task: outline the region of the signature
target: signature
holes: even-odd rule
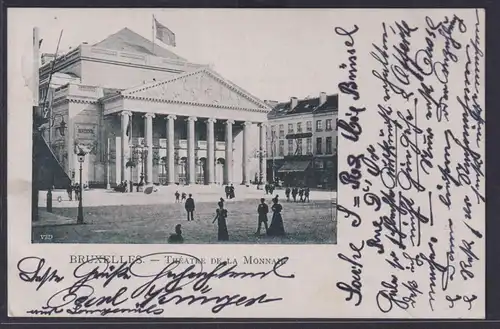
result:
[[[284,273],[289,257],[279,258],[267,271],[249,272],[238,270],[238,265],[221,262],[211,269],[205,271],[202,261],[193,255],[180,253],[160,252],[143,256],[131,262],[126,262],[118,266],[112,265],[103,257],[98,264],[94,258],[78,265],[73,272],[74,283],[64,287],[51,296],[41,308],[27,311],[31,314],[56,314],[64,311],[69,314],[97,314],[101,315],[130,313],[135,314],[145,313],[156,315],[163,313],[165,304],[210,305],[212,313],[218,313],[228,307],[246,307],[280,301],[282,297],[271,297],[264,292],[257,296],[247,296],[241,293],[227,294],[217,294],[211,285],[213,280],[261,280],[272,277],[283,279],[293,279],[296,275]],[[18,264],[23,281],[28,282],[35,276],[35,271],[42,272],[46,263],[43,258],[25,257]],[[133,278],[141,280],[141,285],[135,288],[122,282]],[[117,289],[112,293],[103,295],[98,292],[106,287],[106,291]],[[187,261],[165,262],[173,257]],[[53,279],[57,285],[63,280]],[[133,303],[133,308],[125,307]],[[48,273],[57,273],[56,269]],[[145,263],[149,266],[140,266]]]

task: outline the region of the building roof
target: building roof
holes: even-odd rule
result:
[[[111,88],[103,88],[103,93],[104,97],[111,95],[115,95],[120,93],[123,89]]]
[[[288,115],[303,114],[309,113],[313,114],[336,111],[338,110],[338,95],[336,94],[326,96],[326,101],[323,105],[319,106],[320,102],[320,98],[310,98],[297,101],[297,106],[291,110],[291,101],[287,102],[281,102],[274,106],[271,112],[269,112],[268,117],[270,119],[279,117],[283,117]]]
[[[123,29],[101,41],[93,45],[95,47],[128,52],[150,55],[177,60],[185,61],[185,59],[172,52],[149,40],[127,28],[123,28]]]

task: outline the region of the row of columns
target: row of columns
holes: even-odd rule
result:
[[[174,124],[177,117],[174,115],[169,115],[164,119],[166,120],[167,142],[167,184],[171,185],[175,183],[175,178],[174,171],[175,165]],[[127,131],[131,120],[132,112],[128,111],[121,111],[121,181],[126,180],[126,162],[129,156],[130,131]],[[187,149],[188,171],[188,184],[195,184],[196,180],[195,147],[195,124],[197,117],[192,116],[187,119],[188,125],[188,145]],[[224,184],[228,184],[233,183],[232,179],[233,175],[233,124],[236,123],[232,120],[226,120],[225,139],[225,161]],[[209,118],[206,120],[207,128],[207,160],[208,184],[213,184],[215,181],[215,143],[214,130],[215,118]],[[151,181],[153,170],[153,123],[152,121],[155,116],[152,112],[144,114],[145,122],[145,145],[147,149],[146,168],[146,176],[150,180],[146,183],[152,183]],[[253,122],[244,122],[243,139],[242,184],[249,184],[249,166],[248,168],[249,155],[250,127]],[[259,150],[263,153],[266,148],[266,127],[265,123],[259,123],[260,132],[259,137]],[[259,167],[260,172],[264,174],[266,170],[266,165],[262,155]]]

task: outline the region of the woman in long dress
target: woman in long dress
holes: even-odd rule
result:
[[[272,212],[273,210],[273,215],[272,219],[271,224],[267,232],[268,236],[281,236],[285,235],[284,225],[283,222],[281,214],[282,208],[281,204],[278,203],[278,199],[276,196],[273,200],[273,205],[271,208]]]
[[[227,211],[224,207],[224,204],[221,200],[218,204],[219,207],[216,211],[216,215],[213,221],[214,224],[217,219],[218,229],[218,241],[228,241],[229,239],[226,221],[227,215]]]

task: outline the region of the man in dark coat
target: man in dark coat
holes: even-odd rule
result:
[[[231,184],[230,189],[230,199],[236,198],[235,197],[235,189],[233,185],[234,184]]]
[[[192,199],[192,194],[189,194],[189,196],[186,201],[185,204],[185,208],[187,212],[187,220],[190,221],[194,221],[194,217],[195,203],[193,197]]]
[[[298,188],[294,187],[292,190],[292,196],[295,203],[296,201],[296,197],[298,193]]]
[[[225,188],[226,199],[230,199],[231,190],[229,185],[226,185]]]
[[[304,202],[306,199],[308,203],[311,200],[309,199],[310,191],[309,187],[306,187],[304,193],[305,197],[304,198]]]
[[[303,197],[304,193],[304,189],[302,188],[300,188],[299,193],[300,202],[303,202],[304,201]]]
[[[73,187],[71,184],[69,184],[66,190],[69,198],[69,201],[72,201]]]
[[[175,202],[178,203],[180,202],[180,194],[177,190],[175,193]]]
[[[258,226],[257,230],[256,235],[260,235],[261,227],[261,226],[263,222],[266,229],[266,233],[268,229],[268,220],[267,215],[269,211],[268,205],[265,203],[265,199],[261,198],[260,200],[261,202],[258,207],[257,212],[258,210]]]
[[[290,200],[290,195],[291,191],[290,187],[287,186],[285,190],[285,196],[286,194],[287,202],[291,201]]]

